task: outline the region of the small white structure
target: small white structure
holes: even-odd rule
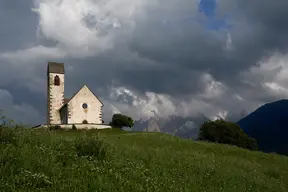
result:
[[[39,125],[42,127],[47,127],[53,125],[58,125],[62,128],[72,128],[73,124],[78,129],[86,128],[89,129],[95,128],[99,129],[112,128],[108,125],[103,124],[102,117],[102,110],[103,104],[95,94],[85,85],[69,99],[64,97],[64,83],[65,78],[64,63],[48,62],[47,75],[47,125]]]

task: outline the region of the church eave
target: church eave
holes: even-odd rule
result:
[[[104,106],[103,102],[99,99],[89,87],[85,84],[85,85],[80,88],[71,98],[67,104],[72,100],[73,100],[73,99],[83,88],[84,87],[86,86],[88,89],[94,96],[101,104],[103,106]]]

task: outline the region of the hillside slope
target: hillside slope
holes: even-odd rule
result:
[[[0,191],[36,191],[42,189],[42,191],[121,191],[125,192],[146,191],[204,191],[208,192],[223,191],[233,191],[242,192],[250,191],[257,192],[274,191],[281,192],[288,191],[288,158],[284,156],[254,152],[226,145],[214,144],[182,139],[167,134],[159,133],[124,132],[119,130],[89,131],[58,131],[36,130],[17,130],[15,139],[1,133],[1,139],[7,143],[0,145]],[[93,157],[80,157],[79,154],[96,155]],[[96,134],[102,140],[95,139]],[[104,149],[101,141],[104,141]]]
[[[287,128],[288,122],[288,100],[281,100],[266,104],[262,106],[236,123],[240,125],[240,126],[247,134],[256,139],[258,143],[261,150],[268,152],[274,152],[282,154],[288,155],[288,126]]]

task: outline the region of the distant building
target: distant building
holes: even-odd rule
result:
[[[99,129],[108,128],[112,127],[103,124],[102,117],[102,110],[103,104],[95,94],[85,85],[77,92],[70,98],[64,98],[65,76],[64,63],[49,62],[47,69],[47,125],[43,126],[59,125],[64,128],[72,128],[72,125],[74,125],[78,128],[95,128]]]

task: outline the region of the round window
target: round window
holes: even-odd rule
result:
[[[88,108],[88,105],[85,103],[83,103],[82,106],[84,109]]]

